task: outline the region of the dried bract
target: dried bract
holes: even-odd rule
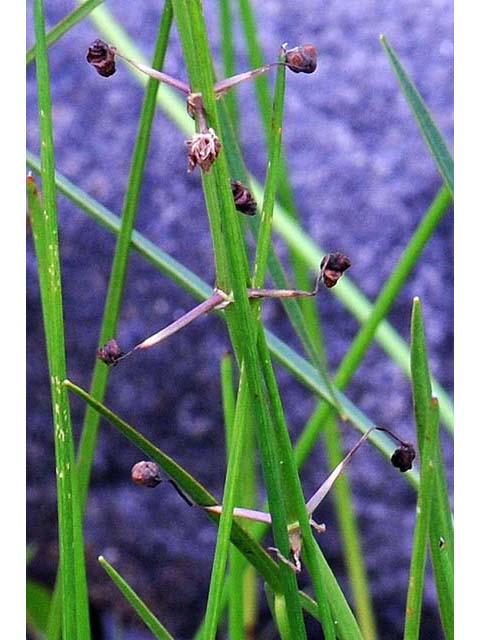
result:
[[[116,340],[111,338],[104,346],[97,349],[97,357],[109,366],[115,366],[118,362],[125,354],[121,350]]]
[[[247,215],[255,215],[257,211],[257,204],[252,195],[242,182],[235,180],[230,181],[232,193],[237,211],[241,212]]]
[[[141,461],[132,466],[131,475],[132,480],[135,484],[152,488],[162,482],[161,472],[158,464],[152,461]]]
[[[331,288],[336,285],[336,284],[344,272],[351,266],[351,262],[349,258],[343,254],[339,253],[331,253],[323,258],[320,265],[321,275],[323,282],[327,288]]]
[[[188,149],[188,173],[192,172],[198,164],[204,172],[208,172],[218,156],[221,146],[220,140],[213,129],[210,128],[202,132],[195,134],[192,138],[186,141]]]
[[[304,44],[287,51],[286,52],[286,59],[285,57],[286,66],[295,73],[304,73],[311,74],[316,70],[317,64],[317,52],[315,46],[311,44]]]
[[[395,450],[391,457],[391,461],[394,467],[398,468],[402,473],[407,471],[412,468],[412,463],[416,455],[415,450],[412,444],[408,443],[404,443]]]
[[[116,70],[115,61],[115,55],[116,51],[114,47],[111,47],[103,41],[99,39],[96,39],[89,48],[86,58],[87,62],[92,65],[101,76],[108,77],[114,74]]]

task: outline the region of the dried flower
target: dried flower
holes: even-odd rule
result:
[[[305,73],[309,74],[314,72],[316,70],[317,62],[317,52],[315,46],[311,44],[305,44],[286,51],[286,59],[285,57],[286,66],[295,73]]]
[[[394,467],[399,468],[402,473],[412,468],[412,463],[416,455],[415,450],[412,444],[408,443],[402,443],[394,452],[391,457],[391,461]]]
[[[121,358],[123,358],[126,354],[122,352],[116,340],[111,338],[104,346],[97,349],[97,357],[101,360],[106,364],[110,366],[115,366]]]
[[[153,488],[162,482],[161,472],[158,464],[152,461],[141,461],[132,466],[131,475],[132,480],[135,484]]]
[[[257,211],[257,204],[252,195],[242,182],[235,180],[231,180],[230,182],[236,209],[241,212],[248,215],[255,215]]]
[[[101,76],[108,77],[114,74],[116,70],[115,59],[116,49],[110,46],[100,39],[96,39],[89,48],[86,58],[88,63],[95,67],[96,70]]]
[[[200,133],[196,133],[192,138],[186,141],[188,149],[188,173],[192,172],[198,164],[207,173],[215,161],[221,148],[221,143],[213,128],[209,128]]]
[[[320,266],[322,279],[327,288],[331,288],[336,285],[336,284],[344,272],[351,266],[351,262],[349,258],[343,254],[339,253],[330,253],[322,259]]]

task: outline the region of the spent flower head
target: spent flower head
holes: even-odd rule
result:
[[[188,173],[192,172],[198,164],[204,172],[208,172],[218,156],[221,146],[220,141],[213,128],[209,128],[201,132],[197,133],[190,139],[186,141],[188,152]]]

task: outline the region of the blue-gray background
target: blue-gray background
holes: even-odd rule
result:
[[[319,50],[319,68],[313,76],[288,74],[284,130],[289,169],[304,227],[321,246],[346,253],[354,262],[349,275],[372,300],[378,293],[441,182],[380,45],[378,35],[385,33],[417,84],[449,144],[453,146],[453,10],[451,1],[377,0],[287,3],[269,0],[254,3],[263,49],[273,60],[281,43],[313,42]],[[146,599],[177,639],[190,639],[204,612],[216,530],[201,514],[187,507],[167,485],[143,491],[129,483],[129,469],[142,455],[102,423],[85,526],[91,597],[106,638],[119,619],[130,629],[126,638],[150,638],[129,613],[128,608],[95,562],[102,552]],[[218,371],[221,354],[229,347],[224,325],[212,316],[200,320],[156,349],[128,361],[112,371],[107,403],[186,467],[214,493],[221,495],[224,472],[224,446]],[[115,77],[102,79],[85,62],[86,47],[100,34],[87,20],[50,49],[57,169],[118,215],[121,209],[143,92],[121,64]],[[401,638],[414,516],[415,494],[375,451],[366,448],[353,462],[350,469],[366,561],[382,638]],[[184,138],[160,111],[155,121],[136,227],[161,247],[213,285],[213,259],[199,175],[187,175]],[[89,385],[115,240],[60,195],[59,204],[69,377],[84,387]],[[31,573],[52,581],[56,551],[54,463],[49,394],[35,262],[29,238],[27,274],[28,334],[28,537],[39,548]],[[433,373],[452,391],[453,314],[452,310],[453,220],[450,212],[440,225],[389,316],[394,326],[407,340],[412,297],[422,298]],[[193,300],[137,256],[132,254],[118,336],[121,344],[129,345],[164,326],[193,305]],[[414,435],[409,383],[379,347],[373,345],[348,390],[348,395],[375,423],[388,425],[412,440]],[[163,1],[106,2],[147,57],[151,58]],[[319,300],[332,371],[338,365],[358,327],[334,297],[324,292]],[[249,170],[262,181],[265,173],[265,150],[251,86],[239,91],[243,140]],[[315,398],[281,370],[277,371],[292,436],[296,438],[315,406]],[[347,593],[336,522],[328,501],[317,518],[328,523],[328,531],[319,542]],[[38,153],[38,129],[34,67],[27,72],[28,147]],[[267,325],[293,346],[298,346],[278,303],[266,302],[264,315]],[[320,444],[301,474],[307,496],[327,473]],[[426,590],[423,638],[442,638],[430,578]],[[186,80],[178,36],[174,28],[164,70]],[[217,3],[205,2],[214,57],[220,62]],[[45,3],[49,28],[74,8],[74,1],[50,0]],[[236,36],[240,71],[249,67],[239,25]],[[84,407],[72,400],[75,430],[79,433]],[[356,434],[345,427],[345,447],[355,441]],[[452,448],[445,442],[448,467],[452,468]],[[310,637],[318,637],[318,627],[312,627]]]

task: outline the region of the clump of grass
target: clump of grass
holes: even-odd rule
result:
[[[57,467],[60,555],[58,582],[52,595],[33,582],[29,583],[27,605],[29,629],[51,640],[59,637],[89,639],[90,634],[82,526],[100,416],[160,467],[187,502],[219,526],[204,618],[196,638],[214,640],[226,611],[230,639],[245,640],[256,623],[258,607],[256,583],[262,581],[278,635],[283,639],[306,639],[305,611],[318,622],[326,639],[376,639],[376,625],[361,548],[361,538],[346,477],[336,485],[343,549],[352,586],[352,603],[344,595],[313,533],[311,516],[361,443],[369,440],[384,456],[393,459],[419,494],[405,620],[405,639],[419,638],[423,587],[428,545],[431,553],[443,629],[447,638],[453,638],[453,531],[444,466],[438,436],[440,419],[453,434],[450,399],[430,376],[419,300],[414,299],[410,350],[388,324],[385,318],[450,204],[453,193],[453,163],[448,150],[423,101],[396,54],[382,35],[383,46],[445,183],[413,235],[373,305],[343,274],[351,262],[339,252],[322,252],[301,229],[282,146],[283,114],[288,72],[313,73],[317,63],[314,45],[279,46],[278,59],[265,63],[250,2],[243,0],[239,4],[252,70],[238,74],[232,41],[232,8],[228,0],[221,1],[223,67],[228,78],[216,80],[201,0],[165,0],[152,65],[147,65],[127,35],[98,0],[87,0],[46,35],[43,0],[34,0],[36,45],[27,54],[27,64],[36,61],[42,155],[40,161],[28,152],[29,167],[40,173],[43,196],[30,175],[26,183],[37,257],[52,395]],[[222,360],[221,376],[228,460],[222,500],[218,500],[190,473],[104,404],[110,365],[170,338],[201,314],[213,311],[226,322],[233,351]],[[128,60],[130,72],[147,84],[121,220],[55,171],[47,48],[90,13],[108,43],[98,39],[87,57],[104,77],[115,74],[115,57]],[[214,251],[215,289],[134,230],[154,114],[158,103],[187,137],[188,169],[200,171]],[[56,201],[58,189],[117,238],[90,392],[69,381],[65,357]],[[389,356],[405,369],[409,358],[421,470],[411,470],[412,447],[404,442],[395,453],[393,440],[342,394],[374,339],[378,339]],[[131,248],[202,302],[192,311],[124,354],[115,340]],[[311,301],[331,290],[363,324],[334,377],[329,376],[318,311]],[[233,88],[246,80],[255,82],[268,153],[265,184],[261,186],[247,173],[239,141],[241,110]],[[271,358],[275,358],[318,398],[318,404],[295,447],[292,442]],[[299,473],[323,431],[332,474],[309,501],[305,500]],[[266,330],[260,312],[265,298],[279,298],[305,352],[305,358]],[[101,565],[141,619],[158,639],[174,637],[106,558],[98,558]],[[162,71],[173,20],[180,35],[189,84],[171,78]],[[69,410],[68,391],[79,397],[88,405],[79,446],[75,456]],[[291,287],[271,243],[274,228],[286,239],[294,282]],[[363,434],[356,447],[344,459],[337,419],[346,421]],[[258,510],[255,459],[257,452],[269,505]],[[299,589],[297,573],[303,572],[314,597]],[[248,260],[247,233],[256,240],[253,263]],[[270,525],[275,546],[265,550],[262,540]],[[311,289],[309,271],[320,268],[315,287]],[[275,86],[271,96],[266,74],[275,72]],[[275,288],[265,289],[267,274],[271,276]],[[152,487],[161,481],[160,474],[146,486]]]

